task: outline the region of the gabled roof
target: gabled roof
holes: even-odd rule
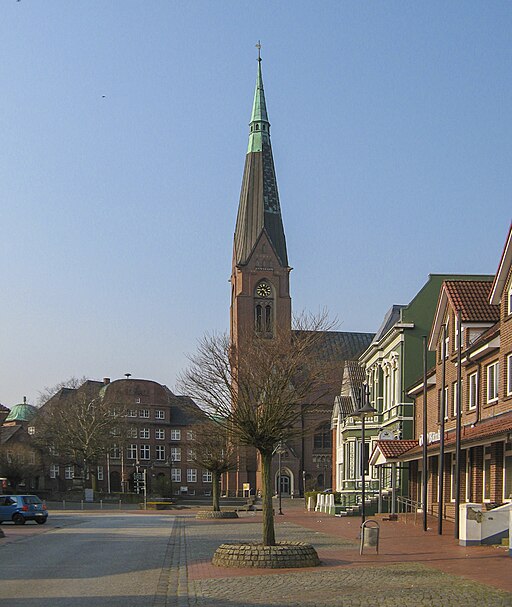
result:
[[[498,268],[490,293],[490,303],[493,305],[499,305],[502,297],[507,277],[510,271],[512,264],[512,221],[511,223]]]
[[[177,396],[166,386],[164,386],[169,399],[170,409],[170,419],[172,425],[181,426],[186,426],[203,421],[207,419],[206,415],[202,409],[189,397],[185,396]]]
[[[370,463],[373,465],[383,464],[390,461],[396,461],[398,458],[418,445],[418,440],[378,440],[375,444],[374,448],[370,457]]]
[[[407,306],[400,304],[394,304],[388,311],[385,316],[382,323],[374,337],[372,344],[377,343],[381,340],[398,321],[400,318],[400,313],[402,309]]]
[[[17,432],[21,430],[22,426],[20,425],[13,425],[11,426],[0,426],[0,444],[4,444],[8,442]]]
[[[6,412],[10,410],[9,408],[1,404],[0,405],[0,412]]]
[[[341,391],[340,395],[336,396],[331,421],[331,428],[337,423],[338,416],[342,419],[349,417],[354,414],[359,405],[357,401],[359,393],[365,379],[365,371],[363,367],[359,365],[356,360],[347,360],[344,364]]]
[[[429,342],[429,350],[435,350],[447,309],[449,305],[456,311],[460,311],[462,323],[496,323],[499,319],[499,307],[489,304],[489,296],[492,283],[492,275],[486,280],[445,281],[442,287],[435,315]]]

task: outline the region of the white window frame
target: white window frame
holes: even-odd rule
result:
[[[187,469],[187,483],[193,483],[197,482],[197,469],[189,469],[191,468]]]
[[[165,445],[156,445],[155,448],[155,459],[159,461],[164,461],[165,459]]]
[[[148,419],[150,417],[150,413],[149,409],[140,409],[139,412],[139,417],[142,418]]]
[[[507,311],[508,315],[512,315],[512,282],[511,282],[508,290],[507,301],[508,305],[508,309]]]
[[[489,474],[490,477],[491,455],[490,450],[487,445],[484,449],[483,475],[482,499],[484,503],[490,503],[490,495],[492,487],[491,486],[489,478],[489,495],[487,498],[486,495],[487,474]],[[487,470],[486,462],[490,462],[488,464],[489,468],[488,473]]]
[[[181,448],[179,447],[171,447],[171,461],[177,462],[181,461]]]
[[[165,419],[165,411],[163,410],[158,409],[156,410],[155,411],[155,419],[159,419],[161,420]]]
[[[155,439],[158,440],[165,440],[165,429],[161,428],[157,428],[156,430],[155,428]]]
[[[194,460],[194,450],[190,448],[188,448],[187,451],[187,462],[193,462]]]
[[[150,429],[148,428],[141,428],[139,431],[139,438],[144,439],[149,439],[150,437]]]
[[[129,444],[127,448],[127,459],[132,460],[136,460],[137,458],[137,445],[135,444]]]
[[[72,465],[67,465],[69,466],[65,466],[64,473],[64,478],[67,480],[72,480],[74,477],[74,466]]]
[[[203,470],[202,475],[202,481],[205,483],[212,483],[212,472],[207,470]]]
[[[512,442],[510,443],[505,443],[504,449],[503,470],[503,499],[508,502],[512,501],[512,481],[511,484],[511,490],[509,495],[505,494],[507,480],[506,469],[506,462],[507,458],[512,458]],[[512,476],[512,470],[511,473]]]
[[[181,471],[182,473],[181,468],[171,468],[171,481],[177,483],[181,483],[181,478],[182,476]]]
[[[99,481],[103,481],[104,479],[104,470],[103,466],[99,465],[97,467],[97,480]]]
[[[458,384],[456,380],[452,385],[452,414],[456,419],[457,413],[457,394]]]
[[[473,411],[477,408],[478,404],[479,388],[479,383],[478,370],[468,376],[468,382],[469,383],[468,390],[468,410]]]
[[[55,464],[51,464],[50,467],[49,474],[50,478],[54,479],[59,477],[59,465]]]
[[[139,446],[140,458],[142,460],[149,460],[151,459],[150,454],[150,445],[148,444],[143,444]]]
[[[498,401],[499,379],[499,361],[496,361],[486,366],[487,386],[487,403],[492,403]]]
[[[171,429],[170,432],[170,440],[173,441],[180,441],[181,439],[181,430],[179,429]]]
[[[128,410],[127,413],[127,417],[137,417],[137,410]]]
[[[109,456],[110,458],[115,460],[120,459],[121,455],[120,450],[120,448],[118,444],[113,444],[111,448]]]
[[[507,396],[511,396],[512,394],[512,353],[507,356],[506,361],[507,376],[506,383],[506,392]]]

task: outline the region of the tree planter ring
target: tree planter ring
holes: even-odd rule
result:
[[[318,554],[312,545],[301,542],[290,542],[282,541],[273,546],[265,546],[260,543],[253,542],[241,543],[225,543],[220,545],[215,552],[211,564],[221,567],[242,568],[269,568],[273,569],[284,568],[293,568],[314,567],[320,565]]]
[[[205,510],[203,511],[199,510],[196,515],[196,519],[234,519],[239,518],[237,512],[233,511],[217,511]]]

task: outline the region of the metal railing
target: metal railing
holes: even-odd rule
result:
[[[421,502],[416,501],[406,497],[398,496],[397,499],[397,506],[399,514],[404,514],[404,519],[407,524],[408,520],[408,516],[413,514],[414,525],[417,521],[417,517],[418,513],[422,514],[422,506]]]

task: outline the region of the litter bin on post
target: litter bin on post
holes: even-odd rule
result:
[[[361,524],[360,533],[360,554],[362,554],[365,547],[370,548],[376,547],[375,548],[378,555],[380,527],[379,523],[376,520],[368,519]]]

